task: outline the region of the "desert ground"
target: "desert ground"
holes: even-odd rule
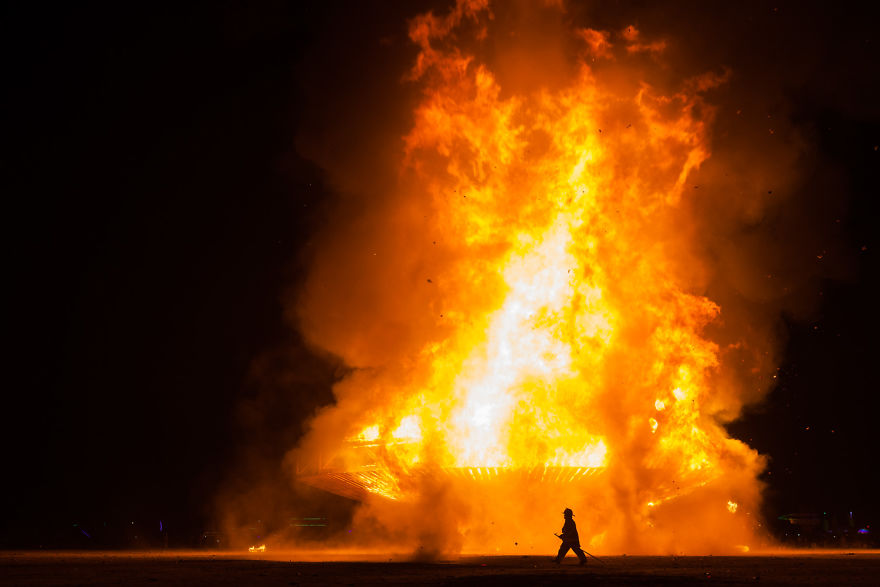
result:
[[[880,551],[840,551],[776,552],[738,556],[615,556],[592,559],[582,568],[572,554],[560,565],[553,564],[550,556],[470,556],[444,561],[420,562],[392,556],[289,552],[247,554],[170,551],[156,552],[72,552],[68,551],[0,552],[0,585],[28,586],[33,585],[71,586],[76,585],[261,585],[298,586],[323,585],[553,585],[676,585],[680,584],[759,585],[880,585]]]

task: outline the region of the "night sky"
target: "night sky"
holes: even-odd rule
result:
[[[323,171],[297,152],[297,136],[330,120],[370,117],[353,109],[359,95],[369,101],[400,82],[417,50],[406,42],[406,21],[431,3],[208,3],[184,6],[122,3],[42,4],[12,1],[3,5],[4,239],[7,255],[5,380],[2,545],[17,546],[64,543],[63,529],[78,521],[169,520],[177,527],[177,544],[186,545],[213,523],[210,506],[219,489],[282,458],[300,436],[305,418],[332,400],[331,387],[346,366],[307,347],[285,319],[283,302],[304,278],[312,237],[331,223],[334,192]],[[791,124],[803,130],[823,174],[833,173],[836,189],[803,202],[835,201],[840,215],[827,219],[828,265],[798,293],[810,302],[780,313],[781,360],[777,386],[729,430],[770,458],[765,514],[853,510],[880,525],[877,354],[880,323],[876,199],[880,185],[880,46],[875,17],[846,4],[753,3],[717,14],[701,3],[679,3],[660,14],[646,3],[630,2],[605,6],[650,22],[670,23],[672,35],[706,34],[690,43],[700,48],[716,39],[734,70],[778,76]],[[788,79],[789,70],[811,72]]]

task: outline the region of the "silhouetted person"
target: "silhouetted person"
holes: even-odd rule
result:
[[[584,552],[580,547],[578,534],[576,525],[573,519],[573,512],[570,508],[566,508],[563,513],[565,520],[561,534],[555,535],[563,541],[553,562],[560,563],[567,553],[569,549],[573,550],[580,560],[580,565],[586,564],[587,558]]]

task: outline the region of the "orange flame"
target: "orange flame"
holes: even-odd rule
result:
[[[724,84],[726,76],[710,74],[685,81],[675,92],[665,93],[637,79],[638,68],[627,61],[664,51],[664,42],[645,42],[632,26],[618,35],[592,30],[572,31],[584,43],[582,55],[611,62],[628,75],[604,76],[582,61],[571,79],[559,88],[506,94],[491,66],[452,42],[452,30],[477,23],[476,42],[485,37],[486,2],[460,1],[446,19],[427,14],[413,21],[410,36],[422,49],[412,75],[426,86],[405,143],[402,188],[429,211],[427,237],[436,243],[422,265],[436,318],[418,354],[400,358],[410,366],[410,378],[371,373],[372,385],[389,390],[387,402],[348,412],[348,444],[334,451],[338,467],[370,494],[404,503],[424,499],[429,476],[477,480],[479,489],[453,490],[468,513],[453,522],[463,548],[485,546],[489,520],[511,545],[514,537],[555,525],[564,504],[580,505],[581,536],[596,546],[657,551],[705,547],[701,531],[719,523],[730,533],[719,542],[732,548],[752,537],[736,507],[756,508],[761,461],[755,452],[727,435],[715,414],[740,407],[718,404],[713,380],[720,366],[720,347],[705,331],[723,310],[695,286],[701,268],[695,257],[682,201],[696,196],[687,188],[690,175],[710,156],[707,135],[714,113],[704,94]],[[578,488],[550,505],[518,510],[550,481]],[[504,507],[519,519],[501,522]]]

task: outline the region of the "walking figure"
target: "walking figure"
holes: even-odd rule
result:
[[[570,508],[566,508],[563,512],[565,520],[561,534],[555,535],[563,541],[553,562],[560,563],[567,553],[569,549],[573,550],[580,560],[580,565],[586,565],[587,558],[584,552],[580,547],[579,538],[576,525],[573,519],[573,512]]]

